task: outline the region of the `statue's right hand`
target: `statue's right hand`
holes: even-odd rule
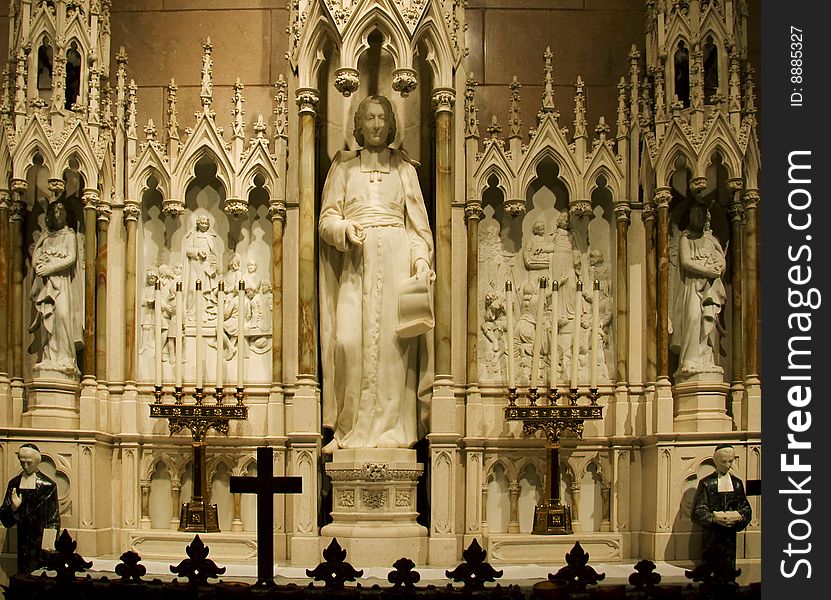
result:
[[[13,510],[18,510],[22,503],[22,497],[18,493],[17,489],[12,489],[10,498]]]
[[[351,243],[360,246],[362,246],[365,236],[364,227],[355,221],[349,221],[346,227],[346,237]]]

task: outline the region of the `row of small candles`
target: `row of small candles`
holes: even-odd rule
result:
[[[204,339],[204,300],[201,280],[196,280],[194,297],[195,319],[195,386],[197,401],[201,401],[204,379],[203,351]],[[182,366],[184,354],[184,303],[182,283],[177,281],[175,291],[175,299],[176,313],[179,324],[175,328],[174,395],[179,403],[183,395],[183,383]],[[158,280],[155,285],[154,310],[154,330],[155,344],[154,369],[155,397],[160,401],[163,388],[163,378],[162,357],[163,351],[162,328],[162,296],[161,285]],[[216,346],[216,380],[215,385],[217,402],[222,402],[225,371],[225,360],[223,356],[224,324],[223,312],[225,291],[224,282],[219,281],[217,291]],[[244,379],[244,365],[243,352],[245,340],[244,333],[244,312],[245,284],[241,279],[238,289],[237,360],[237,400],[241,402]]]
[[[545,310],[546,294],[548,286],[548,279],[542,276],[539,280],[539,292],[537,298],[535,326],[532,353],[529,394],[535,401],[540,380],[541,351],[543,331],[542,322]],[[559,281],[553,280],[552,285],[550,315],[550,349],[549,390],[553,398],[559,397],[557,376],[558,358],[557,354],[559,329]],[[594,280],[592,299],[592,310],[589,375],[590,395],[594,401],[598,397],[597,370],[598,359],[600,284],[599,280]],[[570,383],[571,397],[577,397],[581,320],[583,309],[583,282],[578,280],[576,284],[575,312],[572,342]],[[507,333],[507,376],[509,393],[515,394],[516,384],[514,357],[513,285],[511,281],[505,281],[506,301]]]

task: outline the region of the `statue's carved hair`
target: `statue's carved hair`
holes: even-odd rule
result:
[[[354,127],[353,134],[359,146],[363,147],[365,141],[362,129],[363,122],[368,108],[371,103],[375,103],[381,105],[384,110],[386,121],[389,127],[386,145],[391,144],[395,139],[397,131],[396,117],[391,103],[389,99],[382,95],[372,95],[364,98],[360,103],[354,115]]]

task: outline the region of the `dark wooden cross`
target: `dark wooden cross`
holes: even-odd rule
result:
[[[254,587],[272,587],[276,585],[273,576],[273,493],[302,493],[302,477],[275,477],[272,473],[273,448],[269,447],[258,447],[257,452],[257,477],[231,476],[230,481],[230,493],[252,493],[257,495],[257,537],[258,551],[257,564],[258,580]]]

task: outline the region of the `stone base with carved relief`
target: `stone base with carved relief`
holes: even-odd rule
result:
[[[326,472],[331,477],[333,501],[332,522],[321,529],[321,547],[325,548],[331,538],[336,537],[340,545],[347,550],[353,564],[363,566],[389,566],[405,554],[419,565],[427,562],[427,529],[417,523],[416,485],[423,472],[423,466],[417,462],[415,449],[347,449],[334,451],[332,462],[326,464]]]

